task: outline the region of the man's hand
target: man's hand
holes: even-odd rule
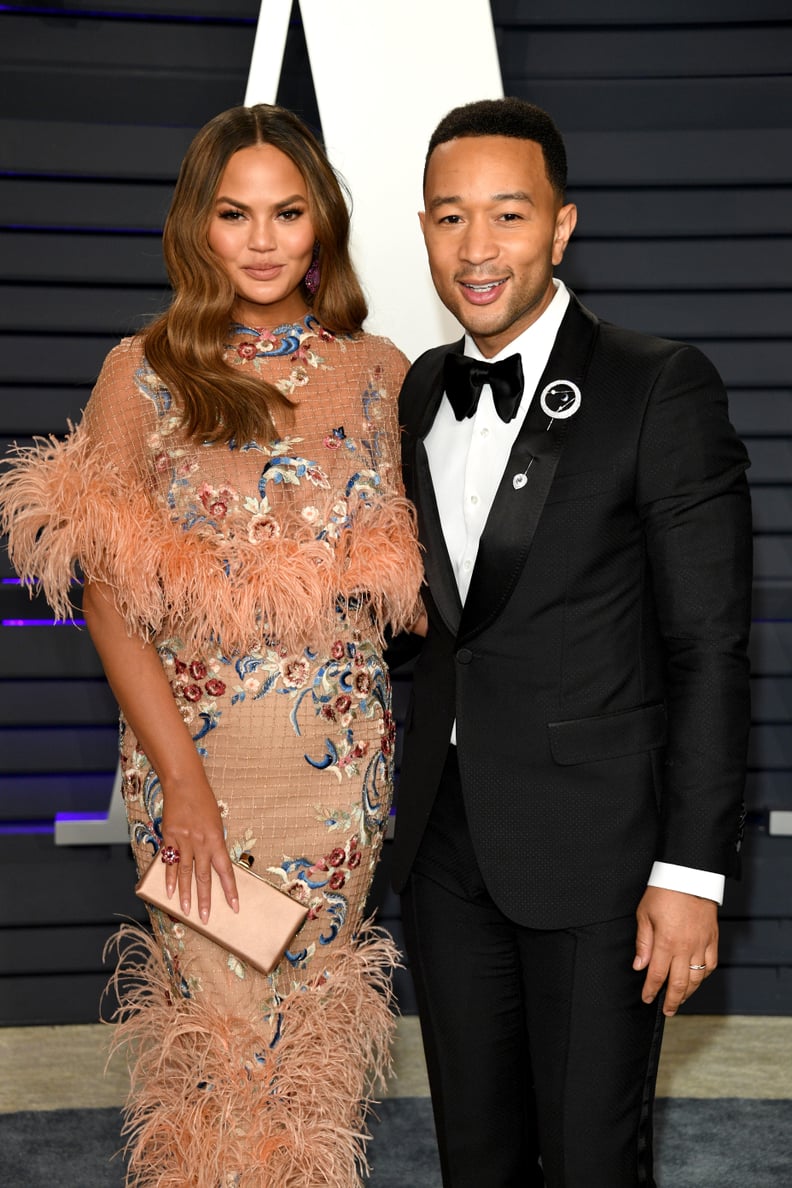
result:
[[[643,1002],[652,1003],[666,980],[667,986],[663,1012],[667,1016],[673,1016],[681,1004],[692,995],[717,966],[718,952],[717,906],[713,901],[681,892],[650,886],[646,890],[637,910],[636,956],[633,965],[634,970],[647,969],[642,995]]]

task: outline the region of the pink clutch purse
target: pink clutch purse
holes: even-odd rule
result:
[[[166,865],[156,856],[135,888],[136,894],[143,900],[212,940],[221,947],[264,973],[270,973],[279,962],[288,945],[304,922],[309,910],[261,877],[255,874],[245,864],[234,862],[234,871],[239,899],[239,912],[235,914],[228,904],[218,875],[212,868],[211,903],[209,920],[204,925],[198,914],[195,884],[192,889],[190,913],[186,915],[182,912],[177,890],[169,900],[165,890]]]

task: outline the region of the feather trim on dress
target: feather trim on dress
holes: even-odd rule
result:
[[[328,958],[322,975],[289,992],[279,1003],[275,1019],[262,1019],[260,1003],[252,1002],[244,1013],[237,1004],[232,1017],[210,996],[184,997],[176,992],[159,948],[144,928],[126,925],[107,944],[120,950],[121,958],[111,983],[120,1001],[110,1049],[127,1051],[133,1071],[125,1122],[130,1188],[319,1188],[358,1188],[367,1169],[366,1146],[369,1136],[362,1121],[391,1070],[389,1050],[395,1028],[390,973],[399,956],[388,933],[368,926],[354,941]]]
[[[8,470],[0,479],[1,528],[9,534],[9,559],[32,593],[40,588],[58,618],[73,617],[70,588],[80,575],[110,585],[130,633],[146,636],[178,635],[187,650],[197,650],[209,635],[219,641],[226,654],[244,653],[273,642],[289,651],[320,647],[333,639],[337,607],[360,598],[369,605],[379,630],[388,622],[395,632],[409,625],[415,616],[416,599],[422,576],[411,505],[401,497],[366,496],[350,503],[350,514],[331,540],[318,538],[297,515],[284,532],[261,539],[179,527],[158,504],[144,481],[131,482],[79,427],[64,442],[43,439],[7,459]]]

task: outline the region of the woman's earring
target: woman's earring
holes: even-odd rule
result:
[[[320,246],[317,241],[314,246],[312,260],[304,279],[305,287],[312,296],[317,292],[320,282],[320,271],[319,258]]]

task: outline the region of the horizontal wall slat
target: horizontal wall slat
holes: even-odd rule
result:
[[[0,191],[0,226],[34,226],[60,228],[118,228],[156,231],[161,228],[171,200],[173,185],[158,183],[112,182],[4,177]]]
[[[754,487],[752,494],[753,522],[755,531],[760,533],[773,532],[788,532],[792,526],[792,487]]]
[[[37,726],[106,725],[115,723],[118,716],[117,704],[106,682],[99,678],[90,680],[61,680],[57,681],[37,680],[17,680],[0,682],[0,725],[5,726]],[[0,760],[0,766],[5,766],[4,760]]]
[[[159,67],[117,66],[108,68],[83,66],[77,75],[71,63],[45,65],[35,72],[17,68],[5,68],[4,84],[11,99],[4,103],[5,113],[27,119],[47,119],[52,114],[51,87],[59,88],[62,97],[58,105],[64,119],[79,119],[96,95],[102,94],[102,113],[105,119],[117,123],[157,124],[165,109],[172,123],[200,127],[220,111],[244,101],[253,35],[249,32],[247,53],[234,56],[245,59],[245,64],[234,69],[191,69],[172,70],[163,78]],[[149,34],[147,44],[155,44],[157,39]]]
[[[739,433],[770,434],[778,433],[792,435],[792,390],[765,390],[749,388],[741,389],[733,385],[729,391],[729,404],[731,418]]]
[[[685,29],[683,37],[676,28],[599,29],[592,27],[573,31],[549,27],[524,30],[517,27],[498,45],[501,69],[503,76],[536,79],[566,77],[587,79],[719,77],[726,78],[748,75],[761,77],[787,73],[792,55],[792,25],[786,20],[770,25],[713,26]]]
[[[2,419],[4,434],[27,437],[34,435],[64,434],[67,430],[69,420],[76,422],[90,397],[93,377],[88,383],[48,387],[36,386],[17,386],[0,383],[0,403],[4,410]]]
[[[753,129],[631,132],[607,131],[600,132],[564,130],[569,164],[570,186],[603,184],[608,186],[646,184],[674,185],[684,183],[695,185],[732,184],[737,175],[744,186],[757,183],[788,184],[792,181],[792,128],[779,129],[770,127]]]
[[[764,622],[754,622],[751,633],[750,650],[753,674],[761,676],[787,676],[792,669],[792,622]]]
[[[157,18],[180,19],[193,21],[197,18],[210,19],[247,19],[255,22],[260,8],[260,0],[135,0],[133,10],[129,0],[102,0],[101,10],[103,14],[111,14],[125,22],[130,19],[130,13],[153,17],[152,24]],[[97,9],[95,1],[69,0],[70,19],[76,19],[82,14],[95,20]],[[31,16],[31,19],[41,20],[46,18]]]
[[[792,620],[792,582],[769,581],[754,581],[752,594],[753,604],[753,616],[755,621],[768,620]]]
[[[761,768],[765,770],[778,770],[792,772],[792,725],[775,723],[771,725],[755,725],[751,728],[749,750],[749,765],[753,768]]]
[[[66,727],[44,726],[26,727],[0,727],[0,753],[4,775],[15,772],[82,771],[106,771],[113,768],[117,760],[117,746],[118,734],[116,726],[71,726]]]
[[[166,284],[166,280],[159,236],[111,234],[0,232],[0,257],[3,261],[4,278],[9,281],[46,281],[121,286],[129,283],[155,287]]]
[[[622,131],[663,132],[709,129],[718,130],[728,125],[736,129],[788,127],[788,108],[792,99],[792,80],[788,77],[707,77],[707,71],[695,72],[705,77],[650,77],[657,72],[650,70],[609,78],[583,71],[579,76],[571,76],[561,69],[556,77],[545,75],[539,79],[530,74],[531,64],[515,60],[503,75],[504,93],[528,99],[551,113],[562,132],[588,130],[594,133],[603,128]]]
[[[0,588],[0,619],[52,619],[52,612],[41,593],[37,594],[30,598],[29,587],[21,585],[9,585],[3,584]],[[76,581],[71,588],[70,600],[77,613],[82,605],[82,588]]]
[[[106,355],[118,342],[118,334],[72,336],[59,334],[45,335],[28,335],[0,334],[0,365],[5,382],[32,381],[36,384],[61,381],[86,384],[94,380]]]
[[[170,291],[167,287],[133,288],[111,286],[91,287],[65,284],[60,286],[37,284],[0,284],[0,331],[39,331],[46,325],[52,332],[112,333],[119,337],[135,331],[149,321],[167,305]],[[5,411],[2,418],[5,426]]]
[[[771,809],[779,809],[792,812],[792,777],[789,772],[779,770],[762,772],[750,771],[747,778],[745,800],[749,809],[756,811],[767,811]]]
[[[747,16],[745,0],[719,0],[715,6],[711,0],[643,0],[639,6],[632,0],[609,0],[608,4],[592,4],[590,0],[566,0],[561,4],[553,0],[490,0],[495,25],[524,26],[576,26],[606,27],[624,24],[629,26],[650,25],[655,26],[682,25],[681,33],[685,32],[684,26],[691,24],[705,26],[737,21],[741,24],[785,20],[789,18],[788,0],[755,0]]]
[[[53,824],[57,812],[107,814],[114,786],[117,764],[117,760],[111,769],[98,772],[68,772],[21,774],[4,774],[0,770],[0,819],[9,822],[41,822]]]
[[[792,582],[792,535],[764,536],[754,536],[754,568],[755,576],[760,579],[774,578]]]
[[[755,722],[779,721],[792,722],[792,676],[774,678],[754,678],[751,683],[752,717]]]
[[[781,484],[789,482],[792,474],[792,441],[781,438],[776,439],[746,438],[746,444],[751,461],[751,467],[748,473],[751,484],[762,483]]]
[[[792,919],[760,919],[742,920],[722,919],[720,925],[719,961],[726,965],[768,965],[772,966],[792,964]]]
[[[566,278],[576,290],[607,292],[611,290],[625,291],[696,291],[705,300],[708,291],[726,289],[789,290],[789,273],[785,270],[792,265],[792,237],[722,240],[589,240],[573,238],[558,274]]]
[[[177,175],[180,163],[197,127],[187,127],[104,124],[98,136],[95,123],[76,121],[34,120],[1,118],[0,123],[0,141],[3,145],[5,168],[18,173],[42,174],[46,176],[91,177],[111,179],[132,178],[150,181],[164,180],[172,184]]]
[[[789,234],[792,191],[788,186],[750,186],[738,184],[705,187],[665,185],[615,188],[606,184],[601,187],[570,186],[566,197],[578,206],[578,223],[575,234],[590,237],[690,236],[755,235],[758,227],[766,235]]]
[[[209,35],[200,22],[161,22],[102,20],[96,13],[91,21],[52,16],[37,20],[7,12],[3,17],[3,38],[0,44],[0,63],[7,69],[14,65],[32,71],[68,69],[76,82],[80,75],[100,73],[102,69],[111,68],[118,72],[134,68],[138,75],[149,73],[155,78],[165,72],[169,77],[234,69],[248,71],[255,28],[247,24],[216,24]],[[755,37],[746,42],[746,52],[751,53]],[[103,93],[99,90],[94,90],[95,97]]]
[[[0,628],[0,678],[74,678],[97,677],[103,675],[102,667],[87,630],[68,626],[56,627],[28,627]]]
[[[575,294],[603,320],[667,338],[700,339],[726,337],[744,340],[788,336],[792,317],[792,291],[754,293],[747,299],[744,292],[617,292],[600,291],[596,288],[584,289],[578,288]]]
[[[107,969],[102,962],[102,955],[106,941],[117,928],[117,924],[98,924],[67,927],[39,927],[31,929],[4,929],[2,947],[0,951],[0,980],[9,976],[17,977],[103,973],[107,978]]]

